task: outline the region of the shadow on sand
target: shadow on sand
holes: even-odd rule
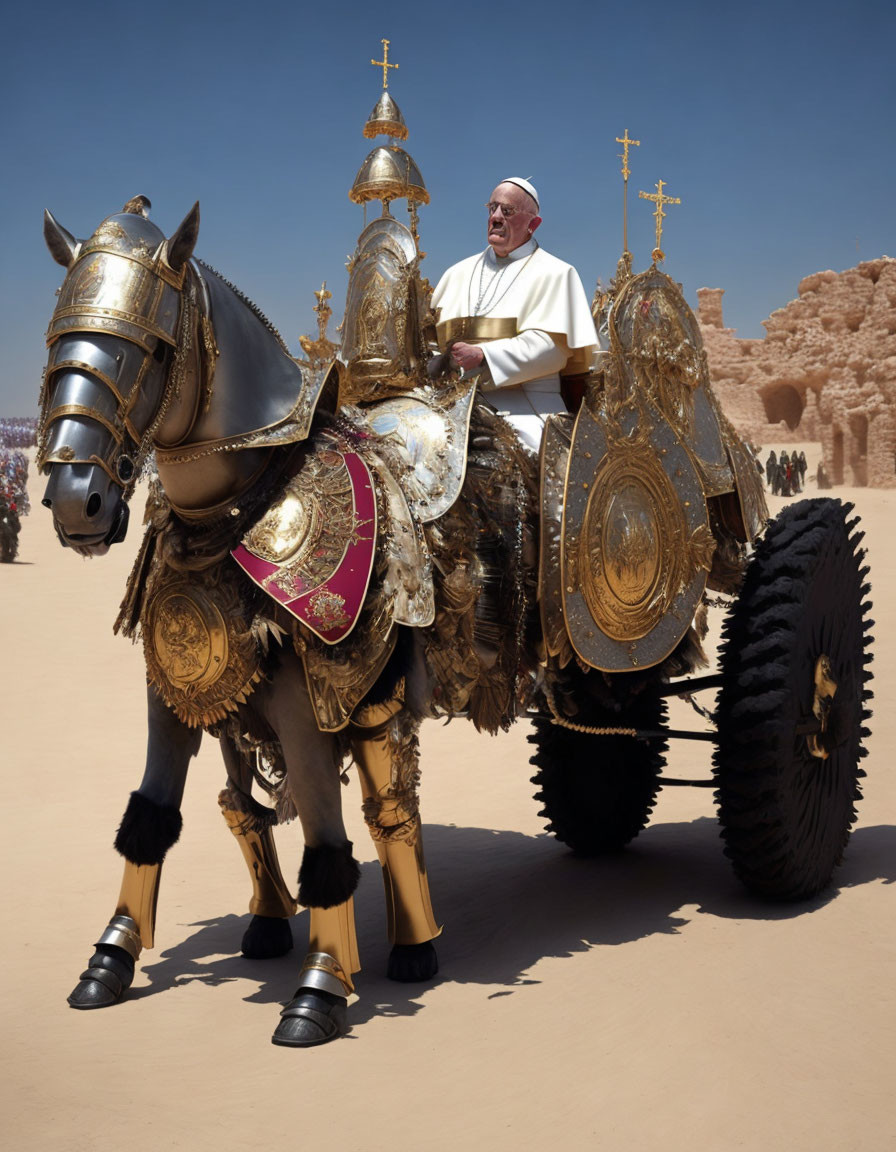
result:
[[[451,981],[498,988],[491,996],[504,996],[534,981],[526,975],[542,958],[570,956],[600,946],[624,944],[656,933],[677,934],[696,913],[734,919],[780,920],[812,914],[836,898],[840,891],[878,880],[891,884],[896,878],[896,826],[875,826],[855,830],[833,886],[818,898],[797,904],[770,904],[753,897],[740,886],[722,852],[716,821],[708,818],[650,827],[624,853],[597,859],[578,859],[548,835],[528,836],[518,832],[437,825],[425,829],[427,857],[436,913],[447,927],[438,944],[441,971],[432,984]],[[127,998],[134,1001],[197,979],[212,986],[239,979],[258,988],[244,998],[251,1003],[283,1004],[292,994],[306,939],[307,913],[292,922],[297,948],[288,956],[269,961],[251,961],[234,954],[250,917],[231,915],[190,925],[198,930],[162,954],[158,962],[142,967],[150,986],[133,989]],[[388,948],[379,865],[365,863],[356,900],[358,936],[364,970],[355,980],[362,999],[351,1008],[354,1027],[376,1016],[411,1016],[421,1009],[420,997],[433,985],[399,985],[384,978]]]

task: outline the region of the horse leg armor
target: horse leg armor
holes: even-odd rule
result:
[[[79,1010],[105,1007],[118,1002],[132,983],[136,963],[143,948],[153,948],[157,901],[162,863],[167,851],[179,837],[181,822],[179,809],[157,804],[135,791],[131,797],[115,842],[116,849],[125,857],[124,873],[115,913],[96,944],[96,951],[68,999],[70,1006]]]
[[[361,782],[364,816],[382,868],[391,951],[387,971],[390,980],[413,982],[431,979],[438,970],[437,954],[432,940],[442,932],[433,915],[424,858],[417,792],[419,777],[418,725],[404,709],[401,697],[384,703],[362,707],[353,716],[352,749]]]
[[[252,891],[249,907],[252,919],[242,938],[241,953],[249,959],[269,959],[287,954],[294,947],[289,919],[297,912],[297,903],[290,894],[281,872],[272,826],[276,819],[271,811],[255,801],[251,795],[253,772],[246,755],[242,753],[230,737],[224,735],[219,739],[228,777],[228,786],[219,795],[218,800],[225,822],[237,841],[251,877]]]
[[[68,1001],[71,1007],[79,1009],[102,1008],[118,1002],[132,983],[136,963],[143,947],[152,948],[161,868],[167,852],[179,838],[182,826],[180,808],[190,759],[198,752],[202,733],[183,724],[150,686],[148,690],[148,745],[145,771],[139,790],[132,793],[115,840],[115,849],[126,859],[117,908]]]
[[[338,903],[330,903],[326,888],[337,883],[342,890],[355,886],[359,869],[352,855],[352,845],[347,840],[342,848],[306,847],[300,872],[299,900],[309,907],[310,921],[309,945],[300,974],[299,986],[293,998],[281,1011],[281,1019],[272,1037],[273,1044],[294,1047],[307,1047],[325,1043],[347,1032],[347,998],[355,990],[351,977],[360,970],[352,895]]]
[[[288,919],[296,913],[298,905],[289,892],[282,875],[272,828],[240,809],[237,797],[231,789],[224,789],[219,796],[219,802],[225,821],[236,839],[248,868],[252,882],[252,896],[248,907],[253,919],[242,940],[241,951],[247,958],[266,959],[286,954],[294,946]]]

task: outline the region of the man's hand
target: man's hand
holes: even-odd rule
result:
[[[453,362],[465,371],[471,371],[480,366],[484,360],[484,354],[481,347],[460,342],[456,342],[451,349],[451,358]]]

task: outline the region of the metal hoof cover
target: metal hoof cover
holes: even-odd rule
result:
[[[281,1012],[281,1020],[272,1037],[272,1043],[276,1045],[298,1047],[310,1047],[326,1043],[347,1033],[346,1003],[343,998],[324,993],[302,991]]]
[[[134,960],[123,949],[108,945],[101,945],[99,949],[91,958],[87,968],[79,978],[79,982],[66,1001],[73,1008],[86,1010],[110,1006],[120,1001],[132,982],[134,973]]]
[[[66,1000],[70,1007],[81,1010],[88,1010],[106,1007],[118,1003],[122,994],[122,984],[110,973],[99,970],[95,975],[89,969]]]

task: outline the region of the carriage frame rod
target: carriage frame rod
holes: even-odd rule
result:
[[[714,742],[718,739],[717,732],[701,732],[685,730],[665,729],[637,729],[634,738],[643,740],[662,739],[685,739],[701,741]]]
[[[683,695],[698,691],[712,689],[721,687],[723,682],[723,675],[718,673],[688,679],[673,683],[666,683],[660,687],[657,694],[661,697],[665,697]]]
[[[665,786],[685,786],[709,788],[716,786],[718,782],[713,778],[693,780],[681,778],[675,778],[660,776],[656,778],[658,784]]]

